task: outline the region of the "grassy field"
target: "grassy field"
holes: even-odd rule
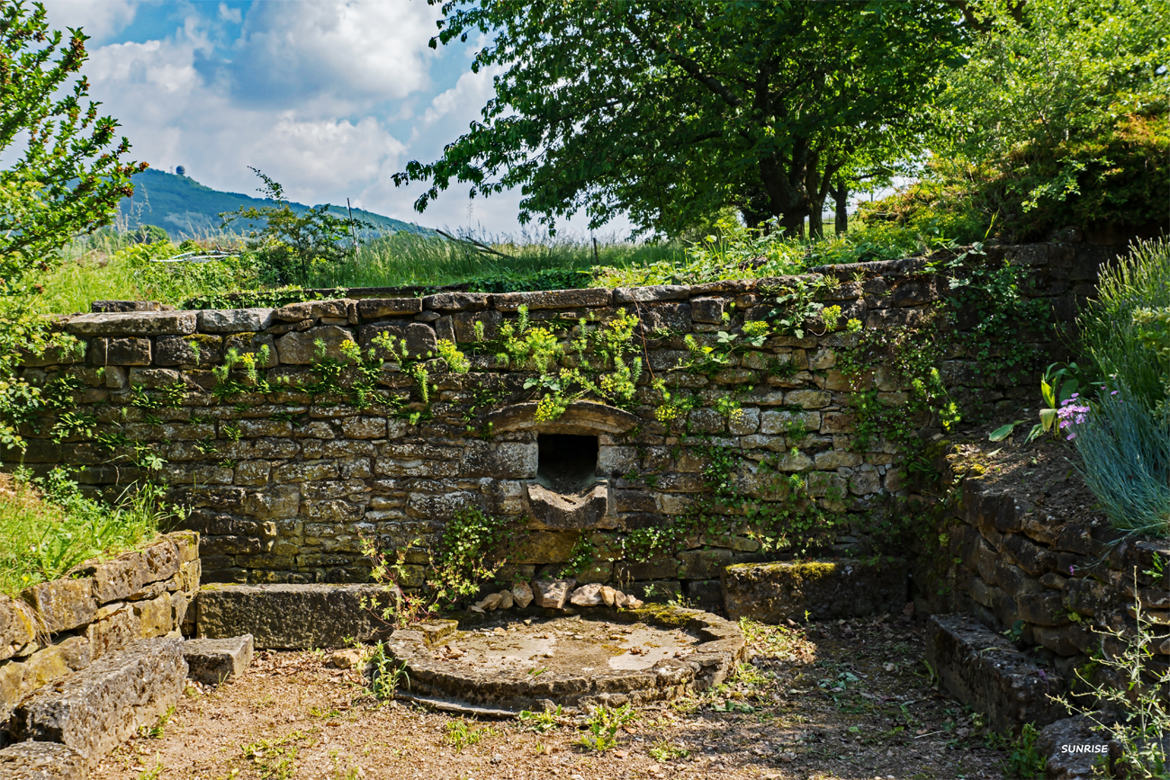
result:
[[[256,253],[243,249],[237,236],[209,236],[177,246],[170,243],[134,244],[126,234],[107,232],[75,242],[62,263],[42,279],[36,307],[46,314],[88,311],[92,301],[103,299],[146,299],[177,306],[201,308],[241,304],[227,296],[234,293],[267,291],[254,298],[255,304],[279,302],[276,290],[292,301],[300,288],[406,287],[423,291],[453,284],[482,292],[669,284],[691,284],[730,278],[752,278],[797,273],[816,265],[897,258],[946,244],[944,240],[924,238],[911,230],[880,223],[870,226],[859,224],[847,234],[815,240],[786,239],[776,234],[766,235],[731,225],[690,244],[613,242],[602,244],[570,240],[494,238],[475,241],[402,232],[368,241],[339,262],[314,262],[295,288],[276,286]],[[160,263],[184,250],[224,250],[236,256],[205,263]]]
[[[144,488],[112,508],[79,495],[75,485],[58,477],[35,484],[24,478],[0,472],[0,593],[12,595],[31,585],[60,577],[73,567],[89,559],[133,548],[152,539],[171,516],[159,503],[158,489]]]

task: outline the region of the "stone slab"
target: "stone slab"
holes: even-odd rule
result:
[[[87,763],[83,756],[66,746],[58,743],[39,741],[24,741],[0,750],[0,776],[6,780],[84,780],[88,776]]]
[[[386,593],[376,585],[285,584],[241,585],[209,584],[202,588],[197,596],[196,631],[198,637],[223,638],[252,634],[256,649],[304,649],[348,646],[353,640],[367,642],[388,636],[392,628],[364,603],[372,599],[386,599]]]
[[[22,654],[34,644],[36,634],[35,617],[30,607],[22,602],[0,594],[0,661]]]
[[[944,689],[960,701],[988,716],[990,726],[998,731],[1017,730],[1026,722],[1040,727],[1062,717],[1063,710],[1048,697],[1064,691],[1062,680],[1053,672],[1042,667],[1031,658],[1018,650],[1004,637],[966,615],[930,615],[928,627],[927,658],[937,673]]]
[[[201,638],[189,639],[183,642],[181,650],[188,667],[188,677],[209,685],[219,685],[230,677],[239,675],[250,666],[253,656],[253,638],[249,633],[241,636],[219,639]]]
[[[177,701],[183,688],[187,670],[180,651],[180,639],[145,639],[101,658],[89,666],[38,692],[15,710],[13,717],[13,732],[18,739],[60,742],[90,761],[97,759],[129,737],[141,726],[152,724]]]
[[[723,569],[721,577],[725,610],[732,619],[746,617],[770,623],[778,623],[788,620],[817,620],[856,617],[902,610],[908,598],[907,565],[902,559],[882,558],[874,560],[849,559],[818,561],[736,564]]]

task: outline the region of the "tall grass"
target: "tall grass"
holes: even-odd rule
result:
[[[480,247],[468,241],[454,241],[440,237],[401,232],[363,244],[352,259],[327,266],[314,266],[307,287],[421,287],[460,284],[482,285],[491,281],[520,283],[527,279],[540,280],[541,275],[570,287],[589,286],[592,282],[591,268],[598,266],[626,268],[680,259],[684,251],[677,245],[653,244],[609,243],[595,247],[587,242],[544,239],[517,241],[505,237],[482,242]]]
[[[148,486],[132,494],[128,493],[117,506],[107,506],[81,495],[75,484],[56,473],[36,484],[25,475],[0,473],[0,593],[14,594],[33,584],[59,577],[86,560],[132,548],[152,539],[160,527],[175,516],[161,504],[159,488]]]
[[[1077,321],[1084,349],[1104,377],[1116,376],[1116,383],[1129,387],[1136,402],[1152,410],[1166,399],[1166,384],[1170,371],[1169,351],[1154,349],[1142,335],[1142,324],[1135,321],[1134,313],[1141,309],[1158,311],[1170,308],[1170,242],[1164,238],[1136,243],[1130,253],[1105,267],[1100,274],[1096,299],[1087,304]]]
[[[1076,427],[1074,442],[1083,462],[1086,483],[1115,527],[1121,530],[1143,535],[1170,536],[1170,408],[1163,406],[1161,411],[1152,413],[1133,397],[1129,389],[1123,386],[1106,394],[1094,405],[1088,421]]]

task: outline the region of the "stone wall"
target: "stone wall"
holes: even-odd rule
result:
[[[867,554],[875,547],[863,523],[888,494],[904,491],[896,447],[880,435],[859,438],[854,400],[860,386],[888,407],[907,403],[909,393],[893,369],[880,364],[858,377],[842,373],[841,358],[868,334],[927,321],[950,290],[947,277],[921,259],[830,267],[800,278],[718,282],[702,285],[494,294],[448,292],[422,297],[324,300],[266,308],[208,311],[137,311],[78,315],[61,324],[83,344],[83,356],[31,362],[26,374],[41,381],[68,374],[79,382],[72,409],[84,430],[27,429],[28,451],[6,457],[40,469],[52,464],[86,467],[78,479],[97,490],[144,477],[147,456],[159,458],[173,498],[194,507],[188,523],[202,534],[203,565],[208,580],[252,582],[360,581],[367,576],[363,537],[387,549],[434,537],[454,515],[469,506],[510,520],[518,544],[509,557],[524,578],[555,574],[588,543],[591,563],[576,573],[578,581],[638,582],[708,602],[717,597],[719,570],[732,562],[789,557],[802,551],[795,531],[766,554],[747,532],[761,524],[842,519],[821,541],[823,554]],[[587,323],[605,322],[623,310],[639,319],[632,340],[644,365],[634,397],[622,407],[579,401],[554,421],[534,416],[536,371],[501,364],[489,343],[504,323],[515,323],[523,306],[532,322],[571,338]],[[993,249],[981,264],[1008,259],[1025,271],[1024,294],[1045,299],[1061,321],[1091,289],[1097,265],[1112,252],[1093,247],[1045,244]],[[993,408],[1035,391],[980,372],[974,355],[948,341],[940,345],[940,372],[958,399],[974,395]],[[692,533],[670,553],[636,557],[623,545],[641,529],[665,526],[698,508],[732,533]],[[411,368],[385,354],[363,376],[379,397],[356,398],[351,388],[362,380],[352,348],[377,351],[381,333],[403,340],[418,363]],[[829,278],[806,304],[841,308],[836,324],[815,316],[788,322],[795,290]],[[547,475],[582,461],[590,471],[580,492],[557,490]],[[447,339],[470,359],[470,373],[453,374],[430,356]],[[714,370],[679,369],[707,347],[725,362]],[[741,328],[750,319],[770,322],[767,340],[748,345]],[[694,407],[664,424],[662,390]],[[233,348],[255,362],[224,373],[223,360]],[[428,398],[419,397],[418,365],[427,367]],[[1039,329],[1029,337],[1047,351],[1052,333]],[[970,326],[977,313],[957,312],[956,327]],[[427,560],[419,549],[406,558],[408,570]],[[735,462],[723,473],[711,465],[721,457]]]
[[[188,530],[169,534],[142,549],[80,567],[76,576],[32,585],[16,599],[0,595],[0,747],[5,742],[6,724],[15,706],[38,689],[88,667],[93,662],[142,638],[177,636],[189,604],[199,588],[198,536]]]
[[[1155,624],[1155,640],[1149,648],[1158,664],[1170,662],[1170,544],[1170,540],[1125,540],[1104,518],[1078,523],[1044,513],[1001,489],[986,486],[976,477],[962,482],[962,496],[945,552],[945,574],[935,585],[937,593],[931,606],[934,612],[950,610],[972,614],[984,624],[1015,638],[1021,645],[1034,647],[1070,682],[1075,668],[1101,649],[1101,636],[1092,629],[1101,627],[1132,632],[1135,586],[1145,615]]]

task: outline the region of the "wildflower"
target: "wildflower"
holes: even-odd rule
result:
[[[1075,392],[1062,401],[1057,413],[1059,429],[1067,434],[1066,439],[1071,440],[1076,439],[1075,426],[1083,424],[1087,421],[1090,408],[1082,402],[1078,402],[1079,394]]]

